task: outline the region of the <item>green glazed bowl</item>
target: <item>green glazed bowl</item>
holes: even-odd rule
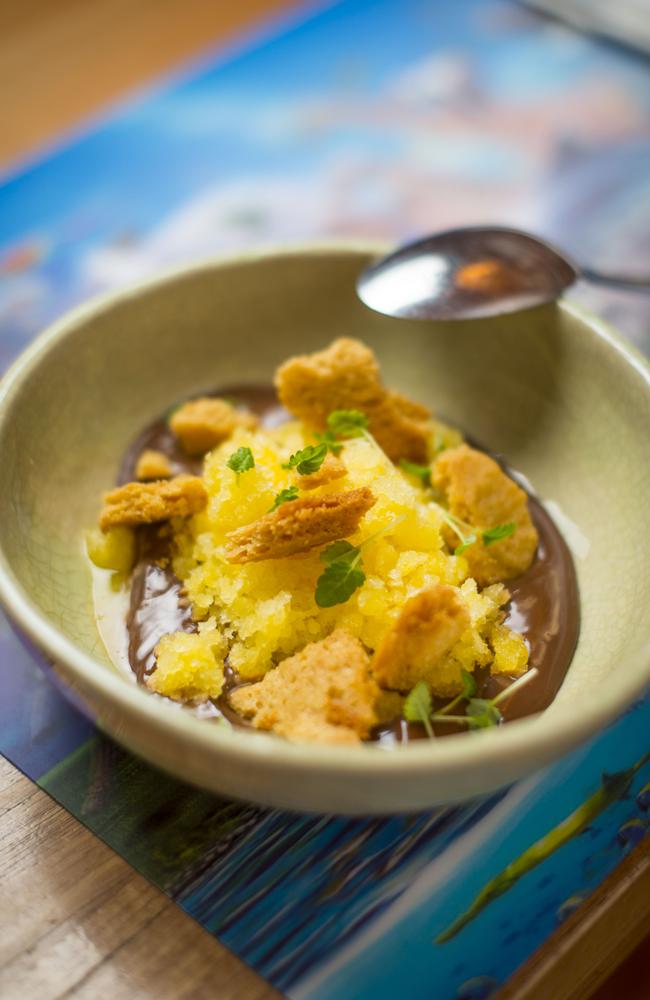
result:
[[[419,809],[490,791],[543,766],[596,733],[641,694],[650,677],[650,373],[644,360],[599,321],[564,303],[501,318],[450,323],[401,322],[367,311],[353,291],[357,273],[384,247],[346,244],[273,251],[202,263],[95,301],[63,318],[43,334],[10,369],[0,386],[0,596],[16,626],[41,653],[68,695],[89,712],[101,728],[138,755],[188,781],[215,792],[296,810],[347,813],[384,813]],[[390,750],[371,745],[351,748],[292,745],[275,737],[211,725],[148,694],[112,665],[99,638],[93,614],[90,571],[83,550],[83,531],[96,522],[100,493],[113,484],[120,455],[136,431],[179,398],[214,386],[269,381],[277,363],[293,353],[317,349],[341,334],[362,338],[376,350],[389,384],[425,402],[521,470],[550,508],[574,552],[581,594],[582,626],[578,648],[559,696],[546,712],[494,730],[467,733]]]

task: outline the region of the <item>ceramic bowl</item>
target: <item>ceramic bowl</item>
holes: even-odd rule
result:
[[[650,677],[650,506],[649,502],[650,376],[646,362],[602,323],[565,303],[501,318],[450,323],[401,322],[367,311],[354,296],[355,275],[382,246],[337,245],[264,252],[202,263],[90,303],[58,321],[31,346],[4,377],[0,392],[0,595],[16,627],[39,649],[66,692],[111,736],[145,759],[200,787],[269,805],[317,812],[382,813],[420,809],[490,791],[543,766],[594,734],[640,695]],[[521,471],[551,508],[574,551],[581,595],[582,625],[578,648],[560,693],[548,711],[495,730],[468,733],[391,750],[371,745],[350,748],[292,745],[271,735],[232,731],[205,722],[146,693],[111,664],[99,638],[93,614],[90,571],[83,550],[83,531],[96,521],[100,493],[113,484],[119,456],[136,431],[175,400],[210,387],[269,381],[277,363],[292,353],[315,350],[340,335],[361,337],[376,350],[389,384],[431,405],[438,414],[462,427]]]

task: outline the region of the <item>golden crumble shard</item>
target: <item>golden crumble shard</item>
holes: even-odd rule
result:
[[[360,641],[341,628],[325,639],[308,645],[267,673],[260,682],[234,690],[229,698],[234,709],[252,722],[257,729],[270,730],[295,742],[355,744],[368,737],[372,728],[379,720],[377,708],[382,698],[382,692],[370,673],[368,655]]]
[[[355,532],[362,517],[375,503],[375,497],[369,488],[364,487],[345,492],[317,497],[306,497],[284,503],[276,511],[267,514],[252,523],[230,533],[227,537],[226,556],[231,563],[243,563],[281,558],[306,551],[346,537]]]
[[[202,510],[207,502],[207,495],[202,480],[198,477],[183,475],[169,479],[148,483],[131,482],[104,495],[104,506],[99,517],[99,525],[102,531],[107,531],[111,528],[120,525],[133,526],[168,520],[175,517],[186,517]]]
[[[479,532],[512,522],[517,526],[513,534],[488,546],[480,540],[465,550],[464,555],[469,565],[469,574],[482,586],[513,578],[526,571],[533,561],[538,543],[538,535],[531,518],[525,491],[503,472],[498,463],[483,453],[464,444],[442,452],[434,464],[432,477],[434,485],[445,494],[451,514],[470,525]],[[457,539],[447,536],[451,548],[457,544]]]
[[[174,412],[169,421],[169,426],[188,455],[197,456],[204,454],[230,437],[238,427],[253,430],[258,426],[258,420],[253,414],[238,410],[226,401],[218,398],[204,397],[185,403]]]
[[[145,449],[139,457],[136,466],[135,475],[138,480],[145,481],[169,478],[173,475],[173,471],[171,463],[167,456],[162,452],[152,449]]]
[[[430,413],[426,408],[397,393],[388,391],[382,384],[378,362],[372,350],[358,340],[340,337],[323,351],[291,358],[277,369],[275,383],[282,404],[293,414],[313,429],[324,430],[329,413],[341,409],[357,409],[367,414],[370,431],[391,460],[398,461],[403,458],[416,462],[426,462],[431,434]]]
[[[470,614],[466,605],[456,588],[443,584],[435,584],[417,593],[406,602],[397,619],[375,652],[371,667],[374,676],[383,687],[404,691],[408,690],[421,680],[429,681],[442,658],[451,650],[462,634],[471,624]]]
[[[320,468],[314,473],[300,477],[299,482],[300,488],[308,491],[330,483],[344,477],[347,473],[346,466],[340,458],[328,452]]]

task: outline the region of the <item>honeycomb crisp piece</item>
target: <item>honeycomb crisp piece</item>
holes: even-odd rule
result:
[[[136,479],[145,481],[150,480],[164,479],[172,476],[173,470],[170,461],[164,453],[153,449],[145,449],[140,455],[137,462],[135,471]]]
[[[471,623],[469,611],[457,589],[445,584],[434,584],[411,597],[405,604],[399,616],[375,652],[371,665],[372,673],[381,686],[395,690],[407,691],[421,680],[430,681],[437,664],[448,653]]]
[[[300,488],[308,491],[330,483],[344,477],[347,473],[346,466],[340,458],[328,452],[320,468],[314,473],[304,476],[300,476],[299,481]]]
[[[275,511],[227,535],[226,557],[232,563],[243,563],[281,558],[306,551],[349,536],[357,529],[360,519],[375,504],[375,497],[369,488],[363,487],[345,492],[317,497],[306,497],[284,503]]]
[[[391,460],[397,461],[401,458],[423,463],[427,458],[430,434],[429,412],[426,408],[386,389],[381,380],[378,362],[373,352],[361,342],[350,338],[339,338],[323,351],[291,358],[277,369],[275,381],[280,400],[289,411],[309,426],[319,430],[324,430],[329,413],[339,409],[357,409],[367,414],[370,431]]]
[[[186,403],[174,412],[169,421],[170,428],[188,455],[197,456],[204,454],[231,436],[236,428],[255,429],[258,422],[254,415],[236,409],[230,403],[218,398],[203,397]]]
[[[104,495],[104,506],[100,514],[99,525],[102,531],[107,531],[114,526],[121,525],[132,526],[168,520],[174,517],[186,517],[202,510],[207,502],[207,495],[202,480],[198,477],[183,475],[170,479],[147,483],[131,482]]]
[[[378,721],[376,708],[381,698],[381,691],[369,672],[369,657],[360,641],[341,628],[321,641],[310,644],[269,671],[261,681],[235,690],[230,694],[230,701],[235,710],[250,720],[257,729],[270,730],[295,742],[355,744],[368,737],[371,729]]]
[[[470,574],[482,586],[513,578],[526,571],[532,563],[538,543],[538,535],[531,518],[525,491],[505,474],[496,461],[483,453],[464,444],[442,452],[434,464],[432,477],[434,485],[446,495],[450,513],[481,531],[514,521],[516,529],[512,535],[487,546],[480,540],[465,551],[464,555],[469,565]]]

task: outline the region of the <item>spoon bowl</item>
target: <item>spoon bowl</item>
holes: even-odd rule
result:
[[[375,262],[360,275],[356,288],[362,301],[373,310],[395,317],[419,319],[467,319],[505,314],[556,300],[578,278],[579,270],[554,247],[522,231],[499,227],[468,227],[450,230],[410,243]]]
[[[480,226],[453,229],[412,242],[377,260],[362,272],[357,283],[357,292],[363,303],[375,311],[397,318],[438,320],[483,318],[510,313],[557,300],[581,275],[590,280],[637,288],[647,286],[645,280],[618,278],[580,269],[555,247],[539,238],[513,228]]]

